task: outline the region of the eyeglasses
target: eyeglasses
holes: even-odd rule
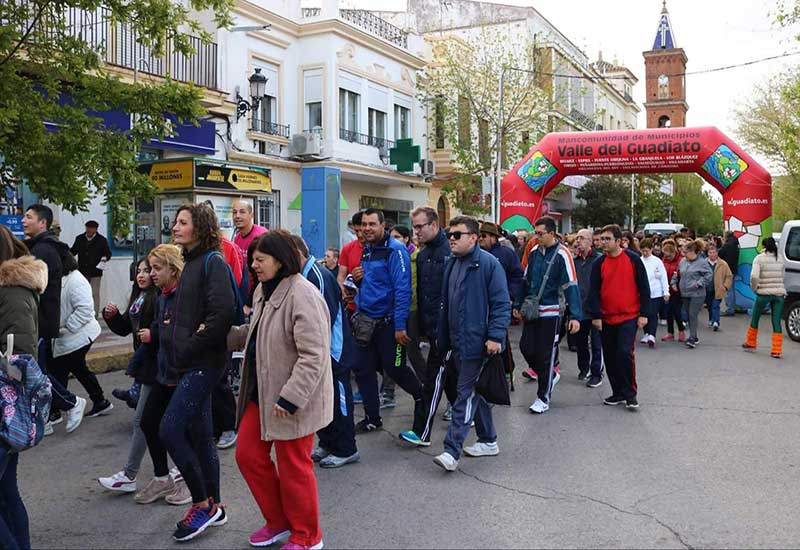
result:
[[[423,228],[432,224],[432,222],[428,222],[424,224],[418,224],[412,225],[412,228],[417,231],[421,231]]]
[[[600,235],[599,240],[604,241],[610,241],[617,240],[612,236],[601,236]]]
[[[452,231],[447,233],[448,239],[450,240],[454,240],[459,241],[462,237],[462,236],[475,234],[474,232],[466,231],[468,232],[456,231]]]
[[[541,237],[552,232],[548,231],[534,231],[534,235],[538,237]]]

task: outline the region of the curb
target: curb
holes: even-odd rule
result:
[[[100,374],[122,370],[123,372],[127,367],[133,353],[129,344],[124,346],[117,346],[92,352],[87,357],[87,364],[90,371],[95,374]]]

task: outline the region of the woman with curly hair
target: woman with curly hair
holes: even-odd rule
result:
[[[173,534],[174,540],[185,541],[194,538],[211,525],[222,525],[228,520],[221,503],[219,482],[220,476],[218,455],[213,436],[211,394],[223,375],[227,359],[226,336],[234,320],[236,302],[229,268],[221,254],[221,234],[215,213],[205,205],[190,204],[179,207],[173,229],[173,243],[182,246],[185,265],[176,290],[171,346],[170,350],[179,379],[160,425],[160,437],[183,477],[192,497],[192,506]]]

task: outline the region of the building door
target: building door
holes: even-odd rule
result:
[[[440,197],[437,203],[437,211],[439,222],[440,227],[446,227],[449,221],[447,218],[447,205],[444,197]]]

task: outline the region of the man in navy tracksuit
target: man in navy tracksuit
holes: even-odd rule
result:
[[[353,414],[353,396],[350,384],[350,371],[355,354],[354,345],[347,315],[345,314],[340,288],[334,274],[327,268],[318,264],[314,256],[310,255],[306,244],[302,238],[296,235],[291,236],[303,257],[304,266],[302,272],[305,278],[319,289],[328,307],[331,320],[331,359],[334,393],[333,403],[334,415],[330,424],[317,432],[320,444],[312,452],[311,458],[323,468],[336,468],[361,460],[356,445]]]
[[[539,241],[529,255],[526,277],[526,296],[536,297],[542,294],[538,306],[538,318],[524,323],[520,348],[530,368],[537,373],[538,387],[537,398],[529,409],[531,413],[542,414],[549,410],[552,390],[559,380],[561,375],[554,372],[555,360],[561,325],[562,308],[561,301],[563,296],[573,317],[569,324],[570,333],[576,333],[580,327],[578,319],[582,318],[582,310],[577,278],[573,258],[569,249],[556,238],[556,224],[553,218],[546,216],[535,221],[535,234]]]
[[[588,303],[591,287],[591,273],[594,262],[599,258],[600,254],[594,250],[592,245],[593,235],[590,229],[581,229],[577,235],[577,253],[574,259],[583,309],[583,315],[580,321],[580,330],[576,336],[579,373],[579,380],[586,380],[586,386],[592,388],[599,387],[602,383],[603,370],[601,337],[599,331],[592,326],[592,320],[589,311]]]
[[[406,363],[406,345],[411,341],[406,331],[412,295],[410,257],[405,245],[392,238],[385,229],[383,212],[377,209],[366,209],[362,217],[362,232],[365,238],[365,244],[361,260],[363,274],[355,300],[358,316],[362,315],[377,321],[371,340],[365,347],[357,345],[356,379],[363,398],[366,418],[356,425],[356,433],[375,431],[382,426],[379,410],[377,371],[382,371],[415,399],[414,433],[422,433],[425,418],[425,409],[422,402],[422,386],[413,371]]]
[[[446,355],[452,351],[451,359],[457,372],[457,397],[452,407],[452,417],[444,443],[444,451],[434,459],[435,463],[449,472],[456,471],[461,453],[474,457],[496,456],[499,451],[490,405],[475,390],[486,356],[502,353],[511,314],[511,302],[508,291],[505,273],[497,259],[477,245],[479,229],[477,219],[461,216],[450,220],[449,240],[452,254],[445,267],[441,307],[438,324],[438,342],[440,353]],[[473,446],[462,448],[474,417],[478,440]]]
[[[620,226],[610,225],[603,228],[600,237],[605,253],[593,264],[589,308],[593,324],[601,333],[604,360],[609,381],[612,388],[612,395],[604,400],[605,405],[625,405],[630,410],[638,409],[638,388],[636,380],[635,353],[635,339],[638,329],[646,327],[650,305],[650,292],[649,281],[645,266],[638,255],[620,246],[622,235]]]

